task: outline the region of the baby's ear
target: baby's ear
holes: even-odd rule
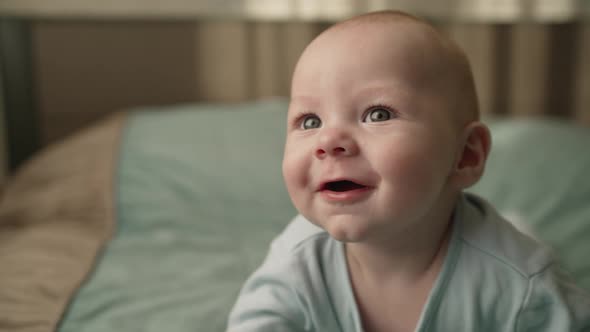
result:
[[[491,136],[488,127],[481,122],[475,121],[465,127],[463,133],[463,148],[457,160],[454,172],[455,183],[458,185],[459,189],[464,189],[476,184],[483,174],[486,162],[491,146]]]

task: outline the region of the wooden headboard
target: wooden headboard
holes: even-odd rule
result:
[[[70,0],[3,0],[0,4],[0,70],[10,170],[14,168],[39,148],[61,138],[106,114],[130,107],[195,102],[236,102],[288,94],[291,71],[301,51],[310,40],[334,21],[365,11],[384,8],[401,8],[427,18],[458,41],[470,57],[476,79],[482,112],[515,115],[557,115],[590,125],[590,7],[589,1],[529,1],[524,9],[517,0],[503,1],[503,5],[490,6],[491,0],[467,1],[439,1],[435,7],[431,1],[332,0],[328,1],[286,0],[180,1],[135,1],[85,2]]]

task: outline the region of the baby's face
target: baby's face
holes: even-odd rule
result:
[[[400,233],[434,218],[449,201],[448,197],[455,192],[449,181],[459,153],[459,137],[456,124],[451,120],[448,99],[438,86],[432,83],[431,75],[436,56],[421,38],[428,38],[419,32],[401,25],[396,27],[366,24],[327,32],[312,43],[300,58],[293,77],[286,143],[283,164],[283,172],[288,191],[296,207],[304,216],[325,229],[336,239],[357,242],[387,236],[393,232]]]

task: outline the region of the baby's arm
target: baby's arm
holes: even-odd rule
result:
[[[554,331],[581,332],[590,331],[590,294],[574,285],[570,278],[561,273],[557,267],[551,266],[544,271],[531,278],[526,298],[519,316],[516,331],[521,332],[550,332]]]
[[[283,247],[281,235],[272,243],[269,253],[264,262],[245,283],[229,316],[227,331],[232,332],[284,332],[304,331],[305,317],[302,306],[298,304],[298,296],[293,283],[293,273],[297,268],[294,260],[289,259],[288,248]]]

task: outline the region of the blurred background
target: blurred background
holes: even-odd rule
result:
[[[288,95],[291,71],[301,51],[312,38],[335,21],[363,12],[387,8],[401,9],[426,18],[455,39],[468,53],[475,74],[482,112],[515,116],[551,115],[590,125],[590,0],[325,0],[321,1],[305,0],[115,0],[93,1],[59,0],[0,0],[0,175],[2,179],[38,149],[64,137],[107,114],[135,107],[198,102],[216,102],[231,103]]]

